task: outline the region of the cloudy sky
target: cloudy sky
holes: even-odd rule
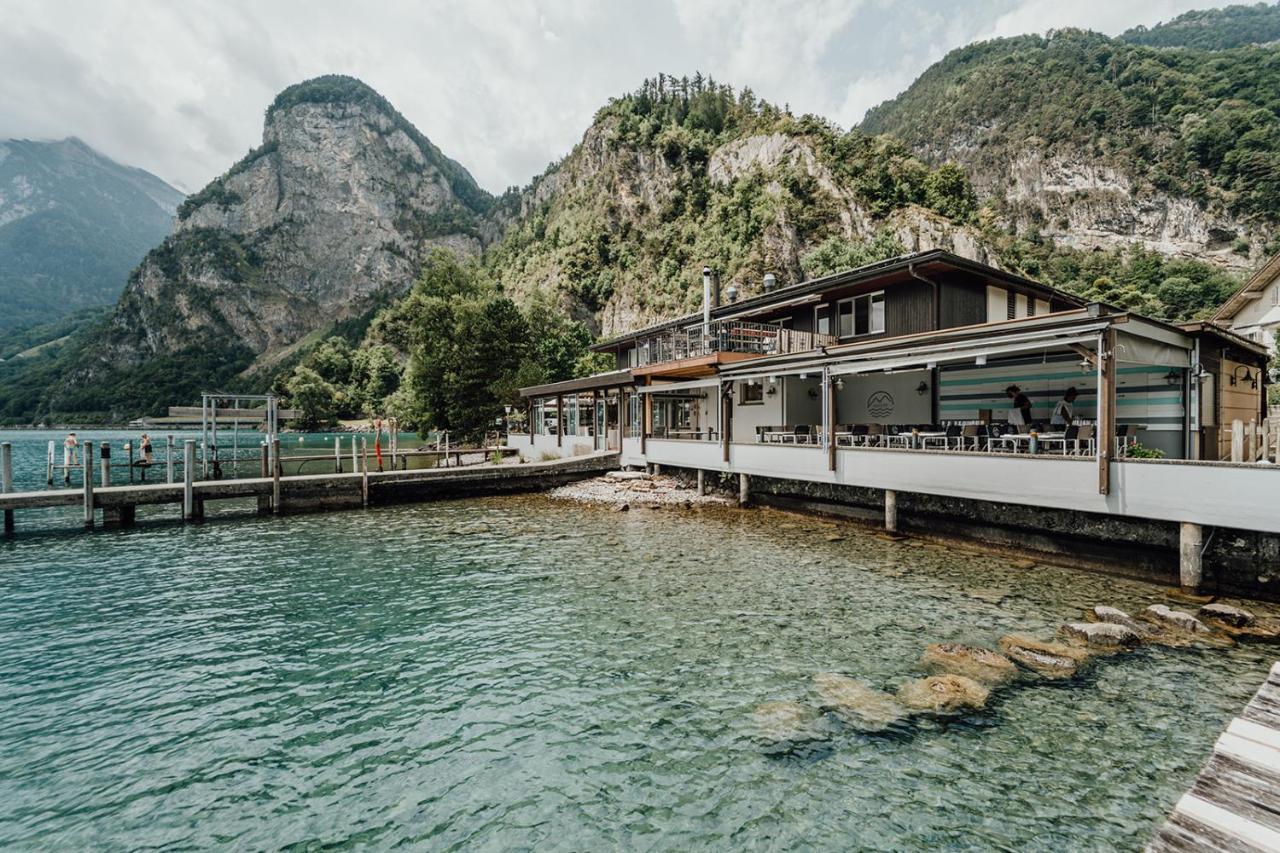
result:
[[[117,160],[149,170],[187,191],[195,191],[261,140],[262,111],[282,87],[332,71],[357,76],[376,88],[449,155],[463,163],[491,192],[523,184],[573,147],[599,105],[660,71],[681,76],[698,70],[801,112],[820,113],[847,127],[857,123],[868,108],[894,95],[949,50],[978,39],[1078,25],[1111,34],[1220,2],[1173,0],[647,0],[517,2],[374,0],[0,0],[0,138],[80,138]]]

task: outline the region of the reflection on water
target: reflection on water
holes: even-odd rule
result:
[[[773,754],[754,739],[752,711],[765,700],[813,701],[812,675],[842,671],[884,690],[914,676],[922,647],[937,640],[987,644],[1013,630],[1046,636],[1096,602],[1136,609],[1159,598],[1156,587],[1053,567],[1016,568],[1009,561],[910,541],[894,543],[830,524],[767,511],[639,511],[616,513],[531,496],[305,517],[151,526],[114,534],[24,536],[0,548],[0,846],[279,846],[293,844],[679,849],[710,845],[896,849],[939,846],[1031,849],[1138,848],[1196,773],[1220,730],[1261,684],[1270,658],[1263,645],[1214,650],[1150,648],[1096,667],[1077,681],[1000,691],[985,712],[864,734],[827,717],[825,739],[798,753]]]

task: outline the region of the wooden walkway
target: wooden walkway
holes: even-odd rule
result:
[[[1238,718],[1234,720],[1216,742],[1213,754],[1189,791],[1180,799],[1171,815],[1149,844],[1147,850],[1156,853],[1167,851],[1280,851],[1280,661],[1271,668],[1267,679]]]
[[[103,524],[127,526],[133,523],[136,506],[166,504],[178,506],[180,519],[195,521],[203,517],[205,502],[218,500],[257,499],[258,513],[292,513],[499,493],[539,490],[617,469],[620,455],[615,451],[544,462],[497,464],[393,471],[322,474],[168,483],[156,483],[0,493],[0,510],[6,515],[6,533],[15,512],[52,507],[81,507],[85,527],[93,527],[95,512],[100,513]]]

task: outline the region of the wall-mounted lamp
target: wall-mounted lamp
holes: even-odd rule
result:
[[[922,380],[917,386],[915,390],[917,394],[922,396],[929,391],[929,387],[927,383]]]
[[[835,379],[835,388],[840,391],[844,390],[845,384],[845,379],[841,376]]]
[[[767,396],[773,396],[777,394],[777,389],[776,385],[771,384],[765,392]]]
[[[1248,383],[1252,389],[1256,389],[1258,385],[1257,377],[1252,374],[1246,365],[1238,365],[1233,370],[1229,377],[1229,383],[1233,386],[1237,385],[1239,380]],[[1243,368],[1244,372],[1242,376],[1237,377],[1237,373]]]
[[[1178,370],[1171,368],[1163,377],[1167,384],[1171,386],[1174,386],[1180,383],[1181,379],[1181,375]]]

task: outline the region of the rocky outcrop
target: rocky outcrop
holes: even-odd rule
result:
[[[1111,606],[1099,605],[1091,609],[1085,616],[1092,621],[1120,625],[1129,629],[1143,637],[1153,632],[1151,626],[1138,621],[1122,610]]]
[[[1184,611],[1174,610],[1162,604],[1148,606],[1144,612],[1143,617],[1153,623],[1163,627],[1195,634],[1209,634],[1213,631],[1204,623],[1191,614]]]
[[[752,714],[755,737],[769,746],[786,746],[806,743],[823,738],[826,734],[822,729],[818,712],[813,708],[794,701],[770,701],[757,706]]]
[[[180,206],[175,233],[148,255],[131,277],[107,331],[90,350],[92,358],[70,381],[81,382],[96,372],[126,369],[198,344],[208,348],[238,346],[262,365],[280,359],[309,334],[340,320],[359,317],[405,292],[415,278],[428,251],[438,246],[473,255],[498,232],[483,217],[491,201],[459,164],[449,160],[372,89],[350,78],[319,78],[284,90],[268,112],[261,146]]]
[[[1014,663],[1004,655],[985,648],[955,643],[941,643],[928,646],[921,657],[921,663],[927,670],[963,676],[987,685],[996,686],[1008,683],[1018,678],[1018,670]]]
[[[899,687],[896,698],[909,709],[943,714],[983,709],[990,695],[990,690],[972,679],[957,675],[940,675],[906,682]]]
[[[999,640],[999,644],[1004,653],[1018,664],[1045,678],[1056,679],[1068,678],[1074,676],[1089,657],[1088,652],[1078,647],[1042,641],[1023,635],[1006,635]]]
[[[830,711],[846,723],[862,731],[875,732],[886,730],[903,721],[907,714],[902,705],[890,695],[870,687],[851,677],[836,673],[818,673],[813,678],[813,686],[821,707]]]

